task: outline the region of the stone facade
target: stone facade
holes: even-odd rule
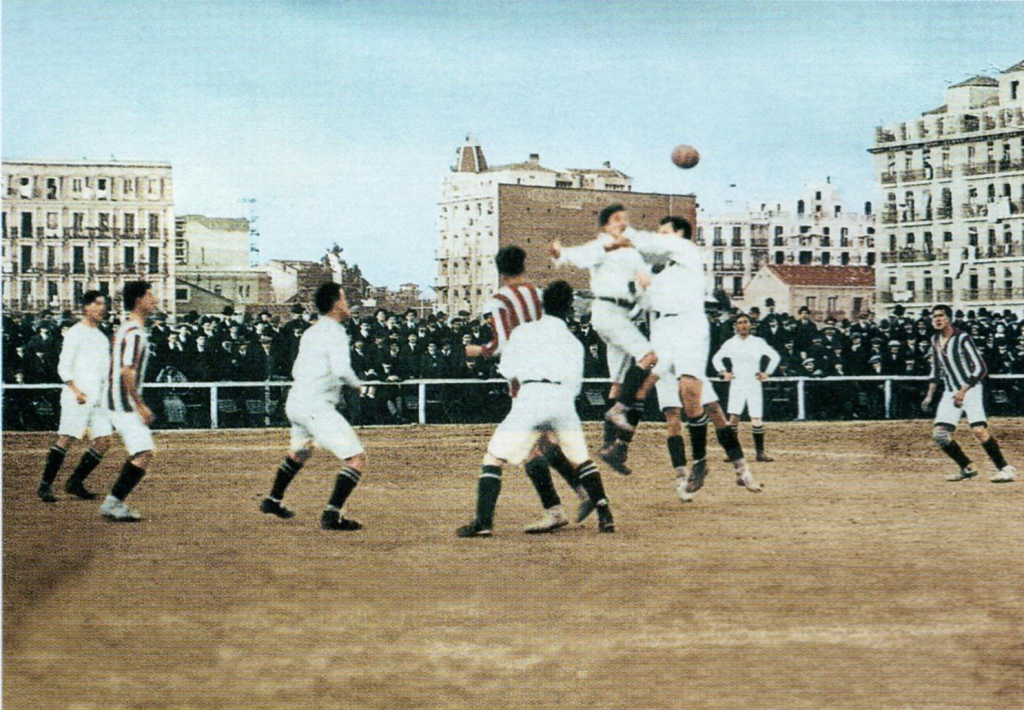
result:
[[[881,254],[877,283],[880,310],[888,314],[897,303],[926,307],[940,301],[961,309],[1020,309],[1024,304],[1024,61],[993,77],[978,76],[947,88],[945,105],[922,114],[918,119],[877,128],[873,155],[883,197],[881,213]]]
[[[27,161],[5,161],[3,167],[3,308],[11,312],[34,313],[47,309],[55,311],[78,310],[82,293],[95,288],[108,295],[111,312],[121,311],[121,291],[126,281],[144,279],[151,282],[161,311],[173,315],[177,310],[174,296],[175,262],[173,257],[174,199],[171,164],[164,162],[109,161]]]

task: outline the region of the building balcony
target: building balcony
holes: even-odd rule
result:
[[[961,297],[964,301],[989,302],[1024,301],[1024,288],[996,288],[992,289],[965,289],[961,290]]]
[[[735,247],[743,247],[745,244],[742,238],[733,238],[731,241],[730,246]]]
[[[897,175],[894,173],[883,173],[881,176],[881,183],[884,185],[894,185],[897,181]]]
[[[751,242],[751,246],[757,248],[767,248],[769,245],[769,239],[766,237],[754,237]]]
[[[880,253],[880,260],[882,264],[904,263],[927,262],[942,260],[948,258],[948,251],[944,250],[922,249],[920,250],[907,248],[907,249],[885,252]]]

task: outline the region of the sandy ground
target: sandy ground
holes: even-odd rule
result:
[[[604,475],[619,527],[614,535],[598,534],[594,520],[544,536],[526,536],[520,529],[538,515],[537,499],[521,470],[507,468],[494,539],[456,540],[453,529],[472,517],[478,460],[491,430],[487,425],[363,430],[371,464],[348,509],[367,528],[357,533],[324,533],[317,522],[338,465],[320,453],[293,483],[287,499],[300,515],[287,522],[256,511],[287,445],[286,431],[159,433],[157,463],[129,501],[146,516],[141,524],[121,525],[101,521],[96,504],[67,499],[45,506],[34,493],[50,436],[5,433],[3,443],[3,708],[104,708],[1015,708],[1024,707],[1024,483],[991,485],[992,466],[963,430],[958,436],[983,472],[977,479],[953,484],[942,480],[951,465],[929,440],[929,423],[796,423],[768,425],[769,448],[778,461],[754,469],[767,488],[758,495],[739,488],[716,446],[709,481],[692,505],[677,501],[660,430],[645,423],[633,449],[634,476]],[[995,419],[992,426],[1006,453],[1024,471],[1024,419]],[[90,480],[92,488],[107,489],[124,455],[118,445]],[[77,447],[68,456],[61,483],[82,451]]]

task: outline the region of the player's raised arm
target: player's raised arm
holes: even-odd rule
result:
[[[575,246],[563,246],[558,239],[553,241],[549,250],[554,258],[556,266],[574,266],[578,268],[590,268],[602,262],[605,257],[605,249],[602,239],[598,238],[581,245]]]

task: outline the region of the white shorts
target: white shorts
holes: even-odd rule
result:
[[[591,316],[593,328],[606,344],[606,356],[609,373],[613,383],[621,383],[630,365],[630,358],[638,360],[654,349],[648,340],[629,316],[630,310],[609,302],[595,299],[591,307]]]
[[[982,423],[988,422],[983,401],[983,385],[979,383],[967,391],[964,398],[962,407],[957,407],[953,401],[955,393],[947,390],[943,393],[938,406],[935,420],[935,424],[946,424],[956,427],[962,416],[966,415],[969,424]]]
[[[681,409],[682,405],[679,391],[678,380],[671,378],[659,378],[655,384],[659,405],[662,411],[671,408]],[[701,397],[701,404],[705,406],[719,401],[718,397],[713,385],[706,375],[701,375],[700,379],[702,384]]]
[[[757,380],[746,380],[732,379],[730,383],[728,398],[727,414],[740,416],[747,407],[749,415],[752,419],[759,419],[763,417],[763,390],[762,383]]]
[[[527,383],[522,385],[518,394],[513,400],[511,410],[495,431],[488,446],[488,454],[517,466],[525,461],[542,432],[550,431],[570,463],[578,466],[589,459],[586,442],[581,423],[575,408],[575,398],[572,392],[563,386],[544,383]]]
[[[346,460],[364,452],[363,447],[356,433],[348,421],[327,402],[310,407],[293,404],[290,397],[286,405],[286,415],[291,423],[290,440],[290,450],[294,452],[310,448],[314,444],[329,451],[341,460]]]
[[[113,426],[121,437],[130,457],[134,457],[139,453],[156,450],[151,430],[143,421],[140,415],[136,412],[121,412],[111,411],[110,416]]]
[[[69,388],[65,387],[62,391],[60,401],[61,410],[58,434],[62,436],[69,436],[76,439],[83,439],[87,431],[93,440],[111,435],[113,431],[109,412],[100,400],[79,404]]]
[[[706,374],[710,343],[709,324],[702,312],[698,317],[691,315],[663,316],[655,319],[651,327],[651,346],[658,354],[658,362],[653,372],[661,377],[669,377],[676,379],[684,375],[700,378]]]

